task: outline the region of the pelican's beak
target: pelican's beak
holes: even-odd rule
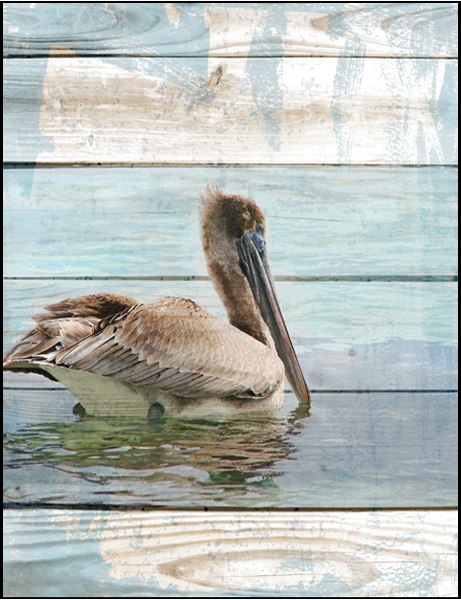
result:
[[[275,290],[274,284],[267,261],[266,248],[262,225],[258,223],[252,231],[246,232],[242,238],[236,243],[242,269],[248,280],[257,304],[260,309],[263,318],[270,330],[276,346],[277,352],[284,364],[287,378],[299,401],[306,402],[310,405],[311,397],[297,358],[280,309]]]

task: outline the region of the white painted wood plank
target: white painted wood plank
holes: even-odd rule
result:
[[[73,52],[79,55],[104,55],[181,56],[261,56],[333,56],[344,55],[392,57],[457,57],[457,3],[389,3],[180,3],[45,3],[39,2],[30,4],[4,3],[4,56],[67,56]]]
[[[167,58],[82,58],[7,60],[4,66],[4,161],[9,162],[28,161],[43,164],[171,164],[433,164],[457,164],[457,60],[420,59],[408,60],[348,58],[195,59]]]
[[[268,248],[272,274],[277,277],[328,276],[449,276],[457,275],[457,246],[458,168],[354,167],[179,167],[131,168],[104,167],[62,168],[17,168],[4,170],[4,275],[10,277],[71,276],[78,277],[132,276],[179,277],[208,275],[200,242],[200,193],[207,184],[217,184],[224,192],[248,195],[258,203],[266,218]]]
[[[457,597],[457,511],[324,512],[302,513],[219,513],[205,514],[197,512],[109,512],[35,509],[24,511],[4,511],[4,591],[7,596],[104,596],[145,597],[196,595],[203,597],[301,597]]]
[[[418,390],[457,389],[457,283],[411,282],[278,282],[277,288],[280,304],[306,379],[311,388],[327,390],[386,390],[413,389]],[[4,349],[33,327],[31,316],[50,303],[66,298],[91,293],[123,291],[143,302],[166,296],[179,296],[191,298],[212,314],[226,318],[225,311],[210,282],[204,281],[63,281],[19,281],[9,280],[4,282]]]

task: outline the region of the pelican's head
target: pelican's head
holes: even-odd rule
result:
[[[263,214],[254,201],[247,197],[236,195],[224,195],[216,188],[207,187],[202,194],[203,209],[202,216],[202,243],[210,275],[228,311],[230,322],[263,343],[269,345],[263,332],[258,329],[256,319],[262,320],[268,327],[277,352],[284,364],[287,378],[296,395],[300,401],[310,403],[310,395],[280,309],[267,259],[265,235],[265,222]]]

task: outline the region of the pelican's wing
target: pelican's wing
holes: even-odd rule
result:
[[[283,379],[284,371],[283,364],[274,351],[237,329],[206,312],[193,302],[182,298],[164,298],[147,304],[134,306],[118,314],[103,319],[94,328],[93,333],[69,347],[56,352],[54,356],[48,358],[47,363],[90,372],[139,385],[153,385],[161,390],[184,397],[266,397],[274,391]]]
[[[8,370],[8,365],[13,362],[28,359],[44,360],[52,353],[60,349],[67,347],[92,334],[95,325],[103,319],[127,309],[139,303],[133,297],[116,293],[106,293],[69,298],[44,308],[46,312],[33,316],[36,326],[8,349],[3,356],[4,368]]]

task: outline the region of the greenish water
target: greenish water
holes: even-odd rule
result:
[[[75,409],[66,416],[69,422],[49,423],[27,423],[4,436],[5,501],[34,503],[39,502],[66,503],[144,504],[189,506],[213,503],[256,505],[278,505],[286,499],[275,481],[281,474],[278,465],[296,452],[292,440],[306,426],[308,415],[299,413],[296,401],[291,397],[282,411],[272,415],[246,416],[223,420],[160,418],[151,422],[141,419],[87,417]]]

